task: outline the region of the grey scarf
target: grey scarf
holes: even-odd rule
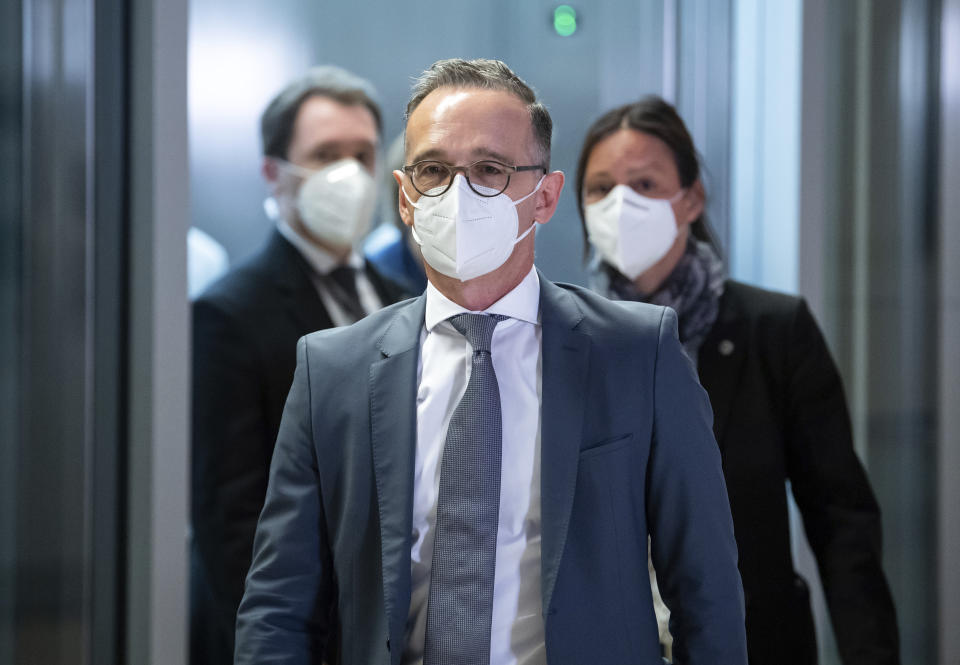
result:
[[[612,299],[638,301],[671,307],[677,312],[679,320],[679,338],[689,356],[695,360],[699,349],[717,318],[719,310],[719,301],[724,289],[724,266],[718,255],[709,244],[690,237],[684,253],[676,266],[657,291],[650,294],[642,294],[636,287],[634,283],[610,265],[595,257],[590,265],[591,288]]]

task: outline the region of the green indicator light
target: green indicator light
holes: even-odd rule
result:
[[[577,21],[576,12],[570,5],[559,5],[554,12],[554,26],[556,33],[560,36],[565,37],[573,35],[577,29]]]

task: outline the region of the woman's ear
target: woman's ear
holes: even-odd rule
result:
[[[700,217],[703,212],[705,201],[705,191],[699,177],[689,188],[687,193],[680,202],[680,222],[685,225],[691,223]]]

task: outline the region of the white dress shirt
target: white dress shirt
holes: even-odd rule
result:
[[[304,238],[298,233],[283,219],[278,219],[276,223],[279,231],[297,250],[312,269],[311,279],[329,316],[335,326],[349,325],[355,322],[353,317],[341,306],[330,292],[328,284],[322,279],[341,264],[333,255]],[[365,273],[365,262],[354,249],[345,263],[354,269],[357,291],[362,309],[367,315],[382,308],[383,304]]]
[[[541,665],[546,663],[541,588],[540,433],[541,392],[541,326],[539,320],[540,287],[537,272],[533,269],[514,290],[483,311],[510,317],[496,325],[491,343],[491,357],[498,381],[502,415],[502,462],[491,636],[491,665]],[[471,371],[472,349],[465,337],[455,330],[447,318],[468,311],[445,297],[431,284],[427,284],[425,325],[421,333],[417,397],[417,436],[413,507],[413,543],[411,553],[412,593],[407,625],[407,645],[401,662],[405,665],[422,664],[442,453],[450,418],[465,391]]]

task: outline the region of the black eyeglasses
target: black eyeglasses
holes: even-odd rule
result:
[[[509,185],[511,175],[516,172],[539,170],[546,172],[546,167],[542,165],[511,166],[492,160],[481,160],[465,166],[454,166],[438,161],[426,160],[403,166],[402,170],[410,177],[414,187],[421,195],[431,197],[441,196],[450,188],[455,173],[459,171],[463,173],[471,190],[483,197],[494,197],[505,191]],[[482,187],[484,192],[477,188]]]

